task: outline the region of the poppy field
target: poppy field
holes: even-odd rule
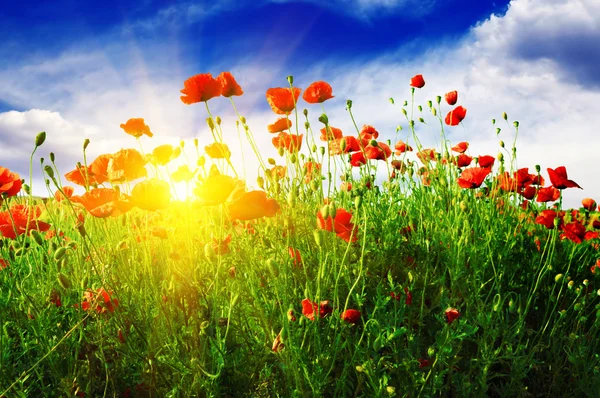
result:
[[[600,389],[600,207],[582,192],[580,208],[563,208],[563,190],[583,189],[561,164],[516,166],[516,147],[519,125],[504,113],[491,122],[499,143],[497,153],[481,153],[466,142],[450,142],[447,138],[469,115],[456,90],[430,99],[419,95],[426,79],[419,74],[407,81],[410,99],[391,103],[398,108],[398,129],[384,132],[353,116],[353,102],[348,99],[345,110],[355,129],[343,132],[327,114],[327,100],[334,98],[334,88],[322,80],[297,88],[291,75],[284,86],[266,90],[266,100],[274,113],[272,125],[256,126],[238,111],[233,100],[245,92],[230,72],[214,78],[206,72],[183,81],[181,103],[203,113],[211,135],[187,144],[152,145],[153,131],[143,118],[131,118],[119,126],[131,138],[132,146],[90,159],[86,152],[94,142],[82,141],[81,160],[70,170],[58,170],[54,153],[34,166],[33,157],[48,138],[43,131],[33,138],[29,177],[0,166],[0,397],[57,396],[110,397],[330,397],[528,396],[595,397]],[[247,142],[260,170],[256,181],[246,181],[229,148]],[[439,130],[438,146],[423,148],[417,130],[425,123]],[[47,192],[45,199],[32,195],[32,168],[43,169]],[[228,121],[210,112],[214,101],[230,101],[237,119]],[[264,159],[255,137],[268,135],[279,156]],[[188,199],[173,196],[175,184],[185,184]]]

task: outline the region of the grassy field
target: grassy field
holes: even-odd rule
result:
[[[205,101],[213,142],[206,146],[161,146],[145,154],[130,148],[89,161],[86,156],[72,172],[57,171],[52,158],[43,164],[51,200],[33,200],[27,179],[0,167],[0,234],[0,397],[58,396],[179,397],[299,396],[398,397],[457,396],[526,397],[530,396],[595,397],[600,390],[599,323],[600,222],[597,203],[586,197],[580,209],[562,209],[562,190],[578,188],[558,164],[515,170],[517,124],[504,115],[493,123],[504,130],[498,154],[480,155],[466,143],[448,143],[445,134],[467,116],[452,92],[417,106],[415,96],[424,82],[418,75],[411,79],[412,101],[397,105],[404,116],[394,142],[388,142],[370,125],[345,134],[331,126],[326,114],[314,117],[312,109],[332,96],[327,84],[319,81],[305,89],[302,97],[311,113],[303,112],[291,78],[289,87],[267,90],[267,100],[280,119],[269,127],[280,159],[262,159],[248,120],[238,115],[242,139],[249,141],[262,168],[256,183],[239,180],[226,143],[238,145],[208,108],[210,98],[239,96],[241,90],[231,75],[223,74],[216,79],[202,74],[185,81],[182,100],[187,105]],[[435,148],[422,148],[414,126],[424,122],[440,126],[441,143]],[[151,149],[151,133],[142,119],[132,119],[120,127]],[[183,202],[171,199],[171,185],[186,180],[192,196]],[[180,161],[180,168],[169,176],[165,165]],[[73,183],[86,188],[82,195],[74,195]],[[44,145],[45,133],[37,136],[34,148]],[[353,119],[351,101],[347,102],[348,117]]]

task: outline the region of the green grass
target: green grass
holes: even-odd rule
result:
[[[458,168],[437,162],[430,167],[431,185],[424,187],[416,172],[420,165],[409,165],[409,171],[385,182],[370,180],[377,168],[391,172],[384,161],[373,161],[352,174],[343,157],[330,160],[352,185],[350,192],[327,192],[327,186],[303,182],[302,166],[309,158],[285,155],[289,174],[280,180],[264,176],[264,189],[282,206],[277,215],[248,222],[229,222],[225,205],[201,206],[193,202],[172,202],[169,208],[152,212],[135,208],[118,217],[101,219],[86,215],[84,235],[76,226],[75,203],[47,201],[43,218],[64,235],[46,239],[35,234],[0,240],[0,257],[10,263],[0,274],[0,396],[150,396],[165,397],[210,396],[361,396],[365,397],[470,396],[514,397],[537,396],[595,396],[600,391],[598,276],[589,270],[599,257],[596,238],[578,243],[560,237],[561,229],[549,229],[533,221],[546,204],[531,202],[528,210],[521,209],[518,194],[495,191],[497,170],[486,181],[488,195],[476,195],[485,188],[466,190],[457,185]],[[336,208],[351,211],[357,242],[351,243],[318,228],[317,215],[327,194]],[[301,300],[331,301],[333,313],[312,321],[302,314]],[[81,309],[86,290],[109,292],[113,313],[104,302],[93,302],[90,310]],[[356,325],[339,318],[345,309],[358,309],[362,316]],[[448,324],[444,313],[449,307],[459,310],[460,318]],[[308,156],[326,165],[328,160],[317,147]],[[579,209],[579,216],[590,224],[597,213]],[[16,201],[26,203],[28,196],[4,200],[3,211]],[[213,245],[231,235],[228,252]],[[299,249],[302,261],[295,265],[288,248]],[[274,352],[272,345],[279,333],[284,347]],[[510,171],[510,160],[501,165]]]

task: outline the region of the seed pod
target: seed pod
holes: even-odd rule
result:
[[[38,147],[42,145],[45,142],[46,138],[46,132],[39,132],[35,139],[35,146]]]
[[[31,233],[31,235],[33,239],[38,245],[43,246],[44,242],[44,240],[40,233],[36,230],[32,230]]]
[[[55,251],[54,255],[54,259],[57,261],[58,261],[64,257],[66,253],[66,248],[64,247],[60,247]]]
[[[61,273],[59,273],[58,276],[58,281],[61,286],[65,289],[69,289],[71,287],[71,283],[69,279],[65,274]]]

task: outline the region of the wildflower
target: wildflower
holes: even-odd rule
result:
[[[219,143],[215,142],[207,146],[205,146],[205,150],[208,155],[213,159],[230,159],[231,153],[227,145],[223,143]]]
[[[451,148],[452,151],[463,154],[468,148],[470,143],[466,142],[460,142],[455,146]]]
[[[64,186],[62,189],[62,193],[60,190],[55,192],[54,197],[57,202],[60,202],[64,200],[72,197],[74,193],[74,188],[69,186]]]
[[[290,114],[294,109],[301,91],[301,89],[294,87],[292,92],[292,88],[269,88],[266,92],[266,98],[273,111],[277,114]]]
[[[420,88],[424,87],[425,83],[423,76],[420,74],[418,74],[411,78],[410,83],[410,85],[411,87]]]
[[[42,213],[41,207],[29,207],[23,204],[17,204],[10,207],[9,211],[0,212],[0,235],[6,238],[13,239],[27,231],[35,230],[45,232],[50,229],[50,224],[39,220]]]
[[[382,142],[377,142],[376,146],[370,144],[365,146],[364,150],[366,158],[374,160],[382,160],[387,161],[388,158],[391,157],[392,152],[389,146]]]
[[[238,84],[233,76],[230,72],[222,72],[216,79],[221,85],[222,90],[220,94],[224,97],[239,96],[243,95],[243,90]]]
[[[149,229],[152,236],[165,240],[168,237],[166,228],[159,226],[155,226]]]
[[[293,261],[294,266],[300,267],[302,263],[302,260],[301,255],[299,250],[294,248],[290,246],[289,248],[288,246],[288,253],[290,257]]]
[[[210,73],[196,75],[189,78],[184,82],[184,89],[179,91],[184,95],[180,97],[182,102],[188,105],[200,102],[206,102],[212,98],[220,96],[223,91],[223,87],[220,81],[214,79]]]
[[[401,140],[399,140],[395,145],[395,153],[396,155],[400,155],[405,152],[414,150],[413,149],[413,148],[407,144],[406,144]]]
[[[555,211],[556,210],[548,209],[546,210],[542,210],[535,220],[535,223],[543,225],[548,229],[554,229],[554,220],[556,217],[560,217],[558,222],[562,223],[562,216],[565,214],[560,214]]]
[[[437,156],[436,153],[435,149],[423,149],[417,153],[417,157],[421,160],[421,162],[425,164],[429,162],[430,161],[435,161]]]
[[[452,106],[456,104],[458,96],[458,94],[456,90],[455,90],[445,94],[445,99],[448,104],[448,105]]]
[[[537,192],[536,188],[532,185],[528,185],[522,190],[521,190],[520,194],[525,198],[529,200],[532,200],[535,196]]]
[[[303,134],[298,135],[285,133],[286,132],[282,132],[271,140],[276,149],[277,148],[285,148],[288,152],[293,153],[299,151],[302,145]]]
[[[447,323],[450,324],[460,316],[460,314],[458,310],[454,308],[450,307],[449,308],[445,310],[445,315]]]
[[[245,192],[227,206],[230,220],[250,220],[265,217],[272,217],[279,211],[280,207],[277,201],[274,199],[267,197],[264,191],[254,190],[256,191]]]
[[[367,125],[363,125],[363,126],[359,134],[359,139],[368,141],[373,139],[377,139],[379,137],[379,133],[373,126]]]
[[[169,184],[165,181],[154,179],[148,179],[150,180],[142,181],[135,185],[131,193],[131,203],[141,209],[152,211],[167,208],[170,202],[170,189]]]
[[[190,170],[188,165],[181,165],[176,171],[171,174],[172,181],[176,183],[183,181],[187,183],[192,180],[194,176],[194,172]]]
[[[112,298],[110,293],[101,287],[95,292],[89,288],[84,294],[84,298],[81,304],[81,308],[86,311],[94,310],[98,313],[104,313],[108,312],[112,313],[119,304],[118,300]]]
[[[367,160],[366,162],[365,156],[363,152],[359,151],[360,152],[356,152],[351,155],[350,162],[351,166],[355,167],[359,167],[366,164]]]
[[[346,309],[341,315],[341,319],[347,322],[352,324],[356,324],[360,322],[361,316],[361,312],[355,309]]]
[[[578,221],[574,221],[563,225],[562,228],[563,233],[559,236],[561,240],[568,239],[578,244],[585,240],[595,239],[599,236],[597,232],[586,231],[585,226]]]
[[[450,126],[455,126],[459,124],[466,116],[466,112],[467,112],[466,108],[462,107],[463,106],[459,106],[454,109],[448,113],[445,119],[445,123]]]
[[[582,204],[583,208],[590,212],[594,211],[596,207],[596,203],[593,199],[589,198],[585,198],[582,200]]]
[[[22,182],[20,178],[19,174],[12,172],[8,169],[0,166],[0,196],[12,197],[18,194],[22,186]]]
[[[312,321],[315,319],[315,314],[318,314],[318,317],[323,318],[328,315],[332,313],[333,309],[330,301],[326,300],[322,301],[318,304],[314,302],[307,298],[306,298],[301,302],[303,309],[302,314]]]
[[[231,243],[232,238],[231,234],[228,234],[223,240],[219,240],[215,238],[212,238],[213,242],[211,246],[215,253],[219,255],[222,255],[226,254],[230,251],[229,247],[230,241]],[[234,277],[235,275],[235,268],[233,271]]]
[[[194,193],[200,200],[200,205],[217,205],[225,202],[229,200],[234,200],[237,195],[244,191],[245,187],[245,182],[227,175],[223,175],[217,172],[216,174],[209,175],[203,182],[202,184],[195,188]]]
[[[325,101],[334,97],[332,94],[332,87],[327,83],[323,81],[318,81],[309,85],[306,89],[302,97],[307,103],[315,104],[316,103],[322,103]]]
[[[89,213],[93,215],[94,217],[103,218],[111,216],[117,216],[126,212],[133,206],[129,201],[126,195],[122,195],[116,190],[108,188],[97,188],[91,190],[80,196],[74,196],[70,199],[74,203],[79,203],[83,205]]]
[[[321,168],[321,164],[316,162],[310,161],[309,161],[305,163],[304,167],[305,175],[304,182],[308,184],[313,178],[318,176],[320,173]]]
[[[108,176],[110,181],[119,183],[131,181],[146,176],[147,172],[145,168],[146,160],[136,149],[123,149],[111,156],[108,163],[107,170]]]
[[[6,269],[9,265],[8,261],[5,260],[0,258],[0,270]]]
[[[487,176],[491,171],[489,168],[475,167],[471,167],[473,168],[464,169],[460,176],[457,180],[458,184],[463,188],[472,189],[480,187],[483,182]]]
[[[328,141],[341,139],[343,137],[343,133],[341,129],[330,126],[326,126],[325,128],[320,129],[321,134],[320,136],[320,140],[323,141]]]
[[[329,150],[331,155],[338,155],[344,153],[349,153],[361,150],[361,146],[357,138],[353,136],[344,136],[344,137],[329,141]]]
[[[495,162],[495,157],[488,155],[478,156],[478,164],[480,167],[487,168],[492,168]]]
[[[563,165],[553,170],[553,169],[549,168],[547,169],[552,185],[556,188],[561,190],[567,188],[581,188],[577,183],[573,181],[568,179],[566,169]]]
[[[463,153],[461,153],[456,159],[456,163],[459,168],[466,167],[470,165],[472,161],[472,157],[469,156]]]
[[[273,124],[269,124],[267,127],[269,133],[277,133],[290,129],[292,125],[292,121],[289,119],[284,117],[282,118],[278,118]]]
[[[165,145],[161,145],[155,148],[152,152],[151,159],[151,163],[155,165],[161,165],[163,166],[170,162],[174,149],[172,145],[167,144]]]
[[[124,124],[120,124],[120,126],[126,133],[131,135],[137,138],[141,137],[142,135],[146,135],[152,138],[153,134],[150,130],[149,126],[146,125],[143,118],[131,118]]]
[[[540,188],[537,193],[537,197],[536,201],[541,203],[544,202],[556,201],[560,196],[560,191],[554,187],[552,186],[548,186],[550,187]]]
[[[355,227],[353,223],[351,222],[352,214],[342,208],[338,208],[336,211],[335,217],[330,217],[324,218],[320,210],[317,212],[317,224],[319,229],[321,229],[337,233],[335,234],[347,242],[349,242],[351,238],[353,242],[357,241],[358,237],[355,233],[353,234]]]
[[[423,368],[431,366],[430,365],[430,361],[427,359],[420,358],[418,359],[419,365],[419,369],[423,369]]]

